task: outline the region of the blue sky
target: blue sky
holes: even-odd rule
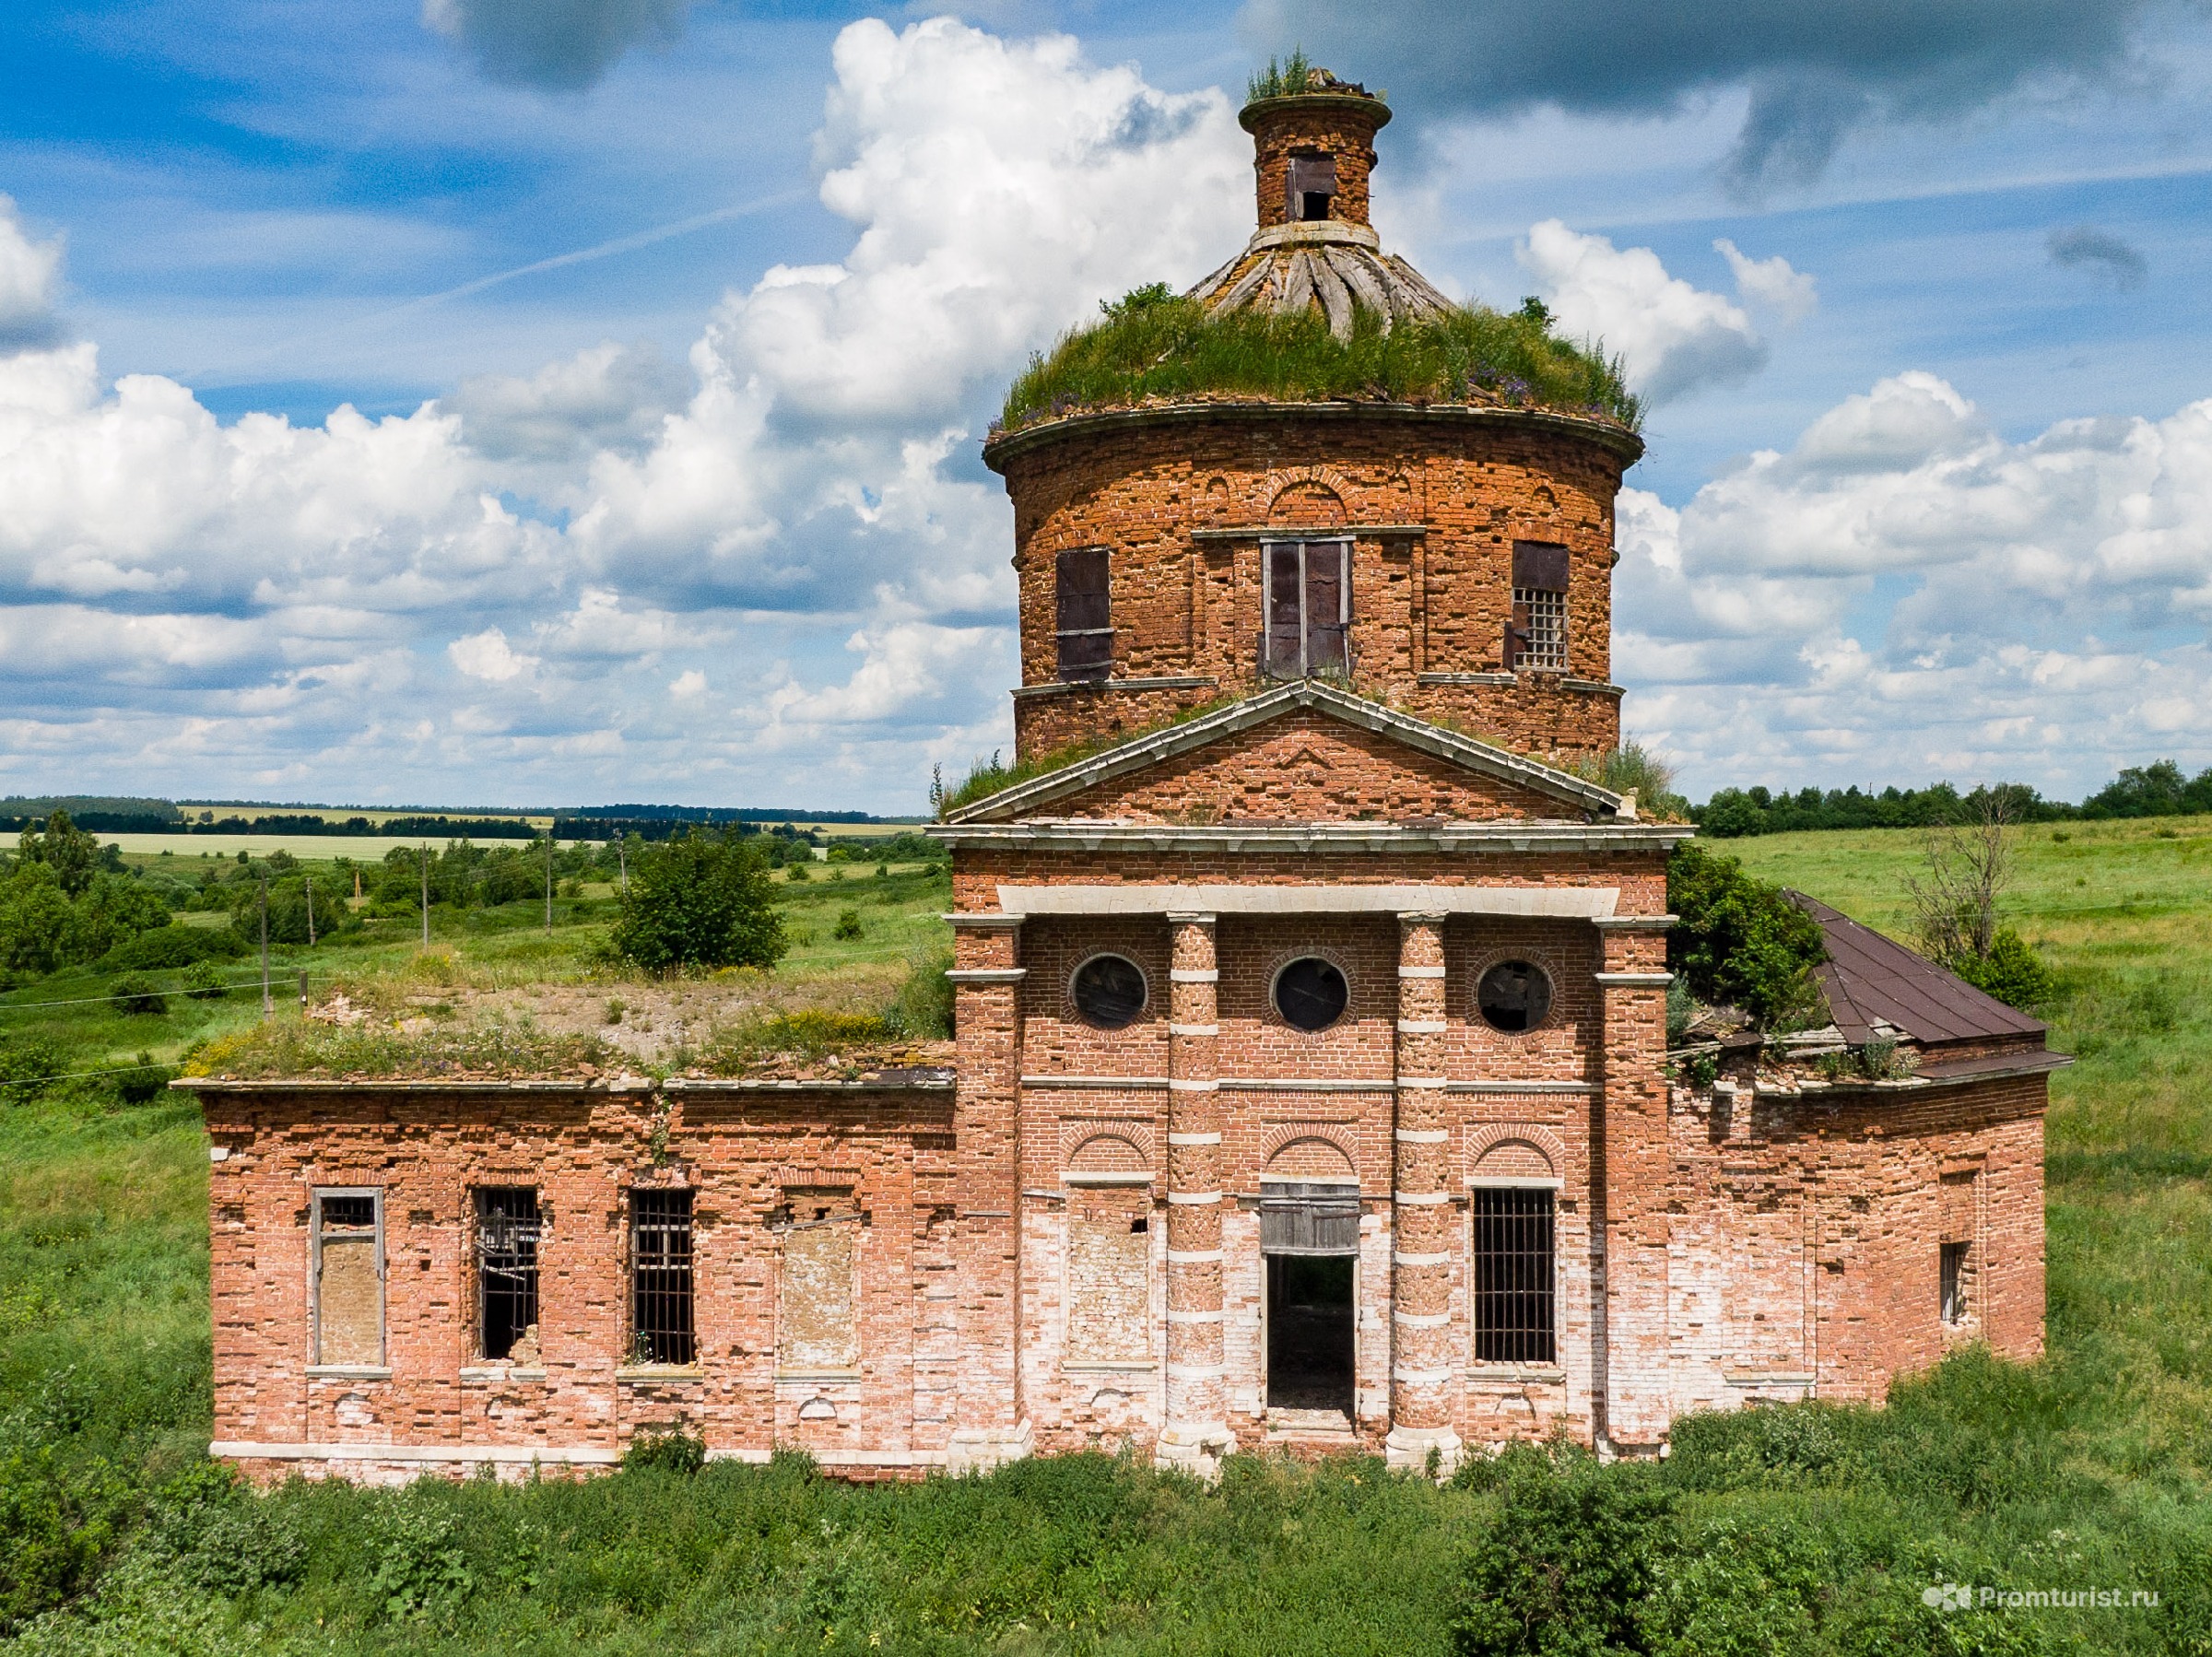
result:
[[[1615,657],[1630,727],[1680,760],[1688,787],[2019,778],[2069,796],[2159,754],[2206,765],[2212,410],[2201,296],[2212,260],[2212,29],[2198,8],[2137,0],[1900,5],[1406,3],[1352,12],[1291,0],[1204,7],[997,5],[963,14],[652,0],[187,0],[90,8],[27,0],[0,18],[0,792],[65,789],[442,803],[652,798],[914,809],[933,762],[955,771],[1007,738],[1010,515],[974,450],[1007,375],[1100,297],[1153,276],[1187,283],[1231,252],[1248,226],[1247,147],[1232,112],[1254,60],[1295,41],[1393,97],[1376,206],[1384,237],[1452,291],[1507,304],[1532,291],[1619,347],[1658,398],[1623,508]]]

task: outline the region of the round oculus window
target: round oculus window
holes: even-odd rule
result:
[[[1080,1016],[1092,1026],[1108,1029],[1123,1028],[1139,1017],[1147,1004],[1147,987],[1143,972],[1134,962],[1117,955],[1104,954],[1090,957],[1077,970],[1071,982],[1071,996]]]
[[[1303,958],[1288,963],[1276,976],[1273,992],[1274,1005],[1286,1021],[1305,1031],[1319,1031],[1329,1028],[1343,1016],[1348,1002],[1348,988],[1343,972],[1328,961],[1316,958]]]
[[[1552,988],[1548,977],[1538,968],[1526,961],[1510,960],[1494,964],[1483,973],[1477,987],[1477,1004],[1482,1018],[1493,1028],[1505,1032],[1518,1032],[1535,1028],[1543,1022],[1551,1008]]]

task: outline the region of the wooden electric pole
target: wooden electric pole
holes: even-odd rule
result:
[[[260,942],[264,1018],[267,1018],[273,1011],[270,977],[267,902],[267,880],[265,875],[259,881],[259,903]]]
[[[427,841],[420,848],[421,892],[421,946],[426,951],[429,944],[429,930],[428,865]]]
[[[546,851],[545,922],[547,934],[549,937],[553,929],[554,861],[554,839],[549,829]]]
[[[312,876],[303,876],[307,913],[308,943],[312,948],[316,945],[316,933],[312,898]]]

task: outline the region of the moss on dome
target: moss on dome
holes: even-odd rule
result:
[[[1534,408],[1612,421],[1632,431],[1641,428],[1642,404],[1626,386],[1618,358],[1557,335],[1543,307],[1533,301],[1510,314],[1481,307],[1456,307],[1441,317],[1384,327],[1382,316],[1363,308],[1356,313],[1349,338],[1339,341],[1319,311],[1286,316],[1238,312],[1212,318],[1199,303],[1155,284],[1105,305],[1101,322],[1065,334],[1049,354],[1037,354],[1010,389],[995,430],[1011,431],[1065,415],[1177,400],[1362,401]]]

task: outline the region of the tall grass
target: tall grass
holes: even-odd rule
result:
[[[1109,308],[1104,321],[1065,335],[1049,355],[1038,355],[1008,392],[999,422],[1005,430],[1081,410],[1135,405],[1147,400],[1234,396],[1288,402],[1353,400],[1403,403],[1480,403],[1547,409],[1609,419],[1633,431],[1641,424],[1642,404],[1627,387],[1618,361],[1594,347],[1559,339],[1537,308],[1507,314],[1479,307],[1462,308],[1441,319],[1384,327],[1375,312],[1359,310],[1350,339],[1339,342],[1318,313],[1282,317],[1241,311],[1214,320],[1194,300],[1137,295]]]

